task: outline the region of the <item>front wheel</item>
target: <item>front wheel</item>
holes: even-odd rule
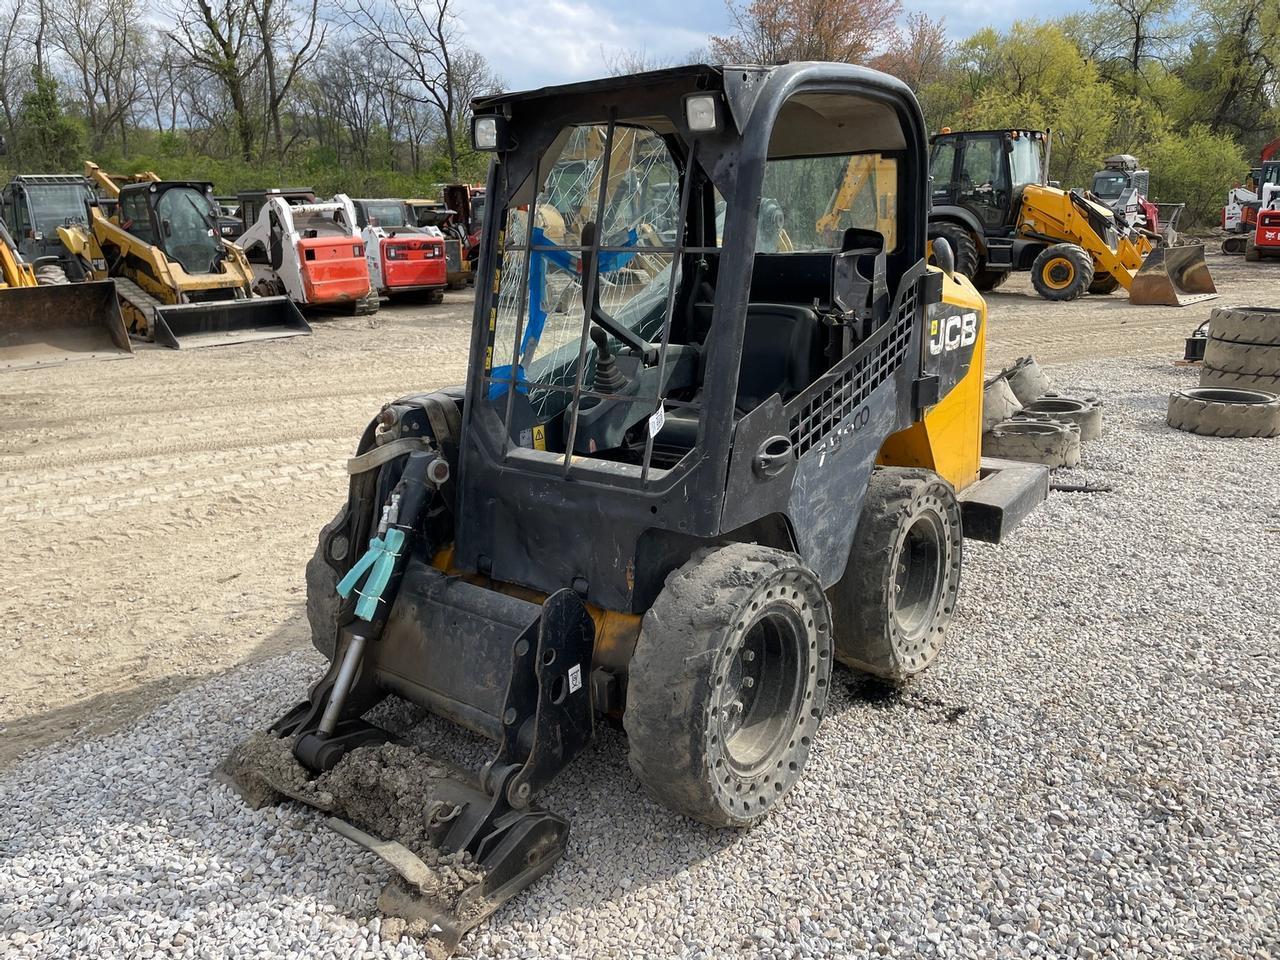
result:
[[[799,780],[826,705],[832,659],[830,611],[818,577],[794,554],[755,544],[735,544],[699,552],[671,575],[643,621],[629,673],[624,725],[629,739],[629,765],[646,788],[664,807],[714,826],[746,826],[764,817]]]
[[[1081,246],[1069,243],[1060,243],[1046,247],[1036,258],[1032,267],[1032,282],[1038,293],[1045,299],[1055,301],[1069,301],[1077,299],[1087,292],[1094,279],[1094,265],[1091,257]]]

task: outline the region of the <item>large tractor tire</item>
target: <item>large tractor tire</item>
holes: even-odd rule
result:
[[[1280,376],[1280,344],[1261,344],[1220,340],[1211,335],[1205,345],[1204,365],[1217,370],[1255,376]]]
[[[1280,375],[1265,376],[1218,370],[1206,364],[1201,366],[1200,379],[1200,387],[1222,387],[1261,391],[1280,395]]]
[[[959,588],[963,539],[960,510],[953,488],[933,471],[915,468],[877,467],[869,483],[845,575],[830,591],[836,627],[836,657],[846,665],[898,683],[925,669],[936,658],[954,613]]]
[[[1081,246],[1069,243],[1059,243],[1047,247],[1034,260],[1031,273],[1034,287],[1043,298],[1053,301],[1072,301],[1084,295],[1093,283],[1095,270],[1092,258]]]
[[[991,292],[1003,284],[1008,278],[1012,271],[981,268],[972,279],[975,287],[982,292]]]
[[[1108,295],[1115,291],[1120,285],[1116,277],[1108,272],[1098,273],[1095,268],[1095,276],[1088,289],[1088,293],[1092,295]]]
[[[1209,327],[1209,336],[1216,340],[1261,345],[1280,345],[1280,309],[1269,307],[1234,306],[1210,310]]]
[[[829,606],[818,579],[796,555],[756,544],[735,544],[700,551],[669,576],[663,589],[644,618],[629,673],[624,725],[629,739],[629,765],[650,794],[667,808],[713,826],[745,826],[760,820],[785,796],[801,775],[826,704],[832,664],[832,632]]]
[[[928,235],[930,240],[938,238],[945,238],[953,251],[956,271],[970,278],[975,278],[979,272],[979,254],[976,240],[971,232],[958,224],[942,222],[930,225]]]
[[[1177,429],[1205,436],[1249,438],[1280,436],[1280,396],[1260,391],[1215,387],[1183,390],[1170,394],[1167,413],[1167,424]]]

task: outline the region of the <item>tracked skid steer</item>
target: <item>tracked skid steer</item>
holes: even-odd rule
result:
[[[101,193],[101,200],[89,205],[87,221],[57,228],[63,244],[91,279],[114,281],[128,333],[172,349],[212,346],[309,334],[312,330],[294,303],[286,296],[255,296],[252,289],[254,274],[241,249],[222,238],[211,183],[163,180],[150,173],[121,183],[92,163],[85,163],[85,174]]]
[[[326,811],[333,828],[382,857],[397,874],[378,902],[439,956],[454,950],[465,932],[555,864],[566,851],[568,821],[537,802],[557,774],[589,748],[599,724],[619,721],[627,734],[631,777],[671,812],[721,827],[749,827],[788,802],[819,732],[836,663],[902,682],[934,661],[955,609],[965,536],[997,542],[1048,493],[1046,468],[980,458],[985,304],[938,243],[939,267],[927,266],[927,143],[920,109],[908,87],[887,75],[846,64],[796,63],[769,68],[692,66],[482,99],[474,103],[473,142],[492,154],[466,385],[394,400],[376,414],[348,464],[351,489],[306,570],[313,641],[330,663],[303,701],[232,751],[220,770],[254,804],[294,799]],[[424,749],[373,723],[384,698],[407,700],[490,744],[486,763],[467,770],[445,761],[454,738]],[[876,167],[877,203],[846,205],[837,224],[818,225],[856,156]],[[546,227],[554,209],[588,209],[590,217],[553,238]],[[580,161],[583,143],[599,140],[595,170]]]

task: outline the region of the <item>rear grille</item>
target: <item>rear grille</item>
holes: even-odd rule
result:
[[[916,308],[916,287],[913,286],[904,298],[896,315],[803,392],[787,403],[786,412],[790,415],[789,435],[797,457],[802,456],[821,441],[843,420],[855,411],[870,395],[873,390],[888,379],[899,368],[908,350]]]

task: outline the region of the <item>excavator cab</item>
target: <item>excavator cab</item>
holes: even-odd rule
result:
[[[536,800],[607,722],[623,724],[635,783],[674,812],[717,826],[748,827],[771,813],[803,775],[831,687],[834,661],[900,681],[926,668],[938,653],[958,590],[964,536],[999,541],[1047,492],[1046,469],[980,458],[986,305],[965,278],[926,264],[926,135],[915,95],[896,78],[847,64],[805,62],[776,66],[692,66],[479,99],[474,105],[473,145],[491,155],[466,385],[387,403],[355,448],[348,497],[322,534],[306,578],[313,639],[330,664],[302,702],[232,752],[222,771],[255,804],[294,798],[329,812],[331,827],[384,858],[398,874],[378,904],[407,920],[435,957],[562,857],[569,823]],[[371,709],[392,694],[479,738],[468,769],[434,759],[457,738],[449,732],[424,751],[376,723]],[[822,224],[852,167],[865,188]]]

